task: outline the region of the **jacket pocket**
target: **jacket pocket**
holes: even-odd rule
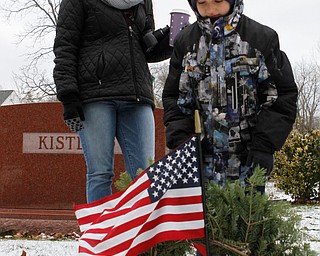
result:
[[[103,74],[105,67],[105,58],[103,52],[101,52],[98,58],[98,60],[96,70],[96,74],[98,79],[101,80],[103,76]]]

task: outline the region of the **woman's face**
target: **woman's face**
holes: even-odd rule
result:
[[[197,0],[197,8],[199,13],[202,17],[217,18],[222,16],[226,16],[230,11],[231,6],[229,2],[225,0]]]

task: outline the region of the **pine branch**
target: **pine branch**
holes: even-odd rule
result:
[[[243,256],[247,256],[251,255],[251,253],[250,249],[246,248],[245,249],[234,245],[232,245],[218,241],[219,240],[211,240],[210,243],[215,246],[217,246],[224,249],[230,251],[228,252],[236,253],[238,255]]]
[[[115,186],[116,187],[118,191],[122,191],[126,189],[130,184],[132,181],[131,177],[126,173],[128,172],[122,172],[121,174],[120,172],[120,176],[119,179],[114,182]]]

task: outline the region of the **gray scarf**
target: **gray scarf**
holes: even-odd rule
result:
[[[104,0],[102,1],[109,5],[117,9],[123,10],[131,8],[131,7],[136,5],[144,1],[142,0]]]

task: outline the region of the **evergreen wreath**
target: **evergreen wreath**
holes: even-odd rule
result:
[[[276,202],[269,200],[268,196],[257,191],[256,187],[265,183],[265,171],[257,167],[254,171],[252,176],[248,178],[245,186],[241,185],[239,181],[233,182],[228,182],[224,188],[212,182],[208,183],[206,190],[207,218],[207,225],[209,236],[209,243],[210,251],[216,256],[234,256],[238,255],[243,256],[284,256],[289,255],[302,256],[306,255],[311,256],[317,256],[316,252],[312,251],[309,244],[305,243],[306,235],[299,228],[300,217],[296,214],[288,202]],[[140,256],[178,256],[189,255],[194,252],[192,244],[205,241],[194,241],[185,240],[181,241],[170,241],[158,244]],[[121,190],[127,188],[132,181],[125,171],[115,183],[116,189]],[[142,169],[137,172],[141,173]]]

